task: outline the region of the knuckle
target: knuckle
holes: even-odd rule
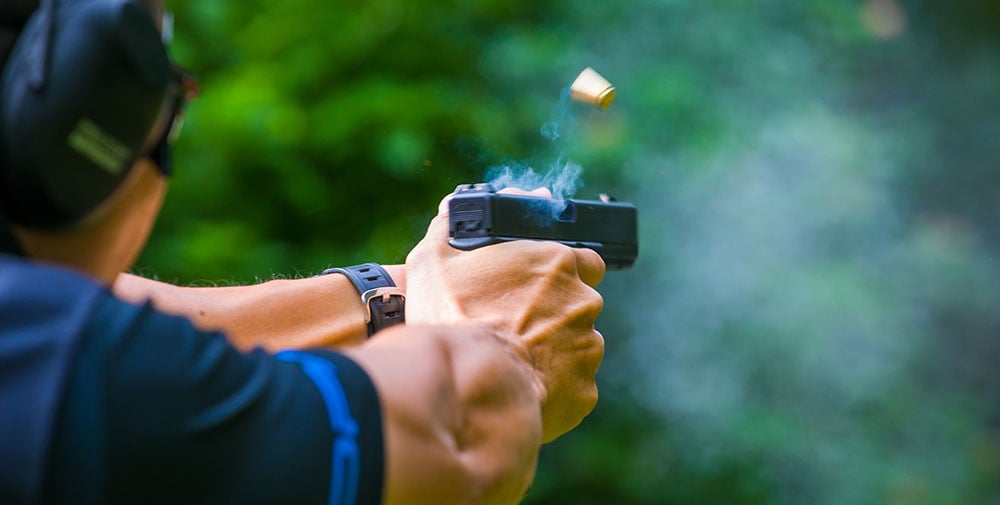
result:
[[[540,252],[550,259],[552,264],[558,266],[571,265],[575,265],[576,261],[576,257],[573,249],[565,245],[551,242],[548,242],[545,250]]]
[[[586,285],[586,291],[580,296],[577,315],[583,323],[592,326],[602,312],[604,307],[604,299],[597,291]]]
[[[581,269],[588,271],[589,276],[593,277],[599,281],[605,275],[607,266],[600,254],[593,250],[589,249],[584,249],[580,251],[580,259],[579,263]]]
[[[592,330],[592,341],[588,359],[592,369],[588,370],[591,377],[595,377],[597,373],[604,356],[605,348],[605,342],[603,336],[596,330]]]
[[[408,253],[405,262],[408,264],[417,264],[426,261],[428,254],[426,251],[426,247],[423,242],[420,242]]]
[[[583,414],[585,415],[591,412],[596,406],[598,402],[599,394],[598,388],[595,381],[593,382],[582,392],[580,405],[584,410]]]
[[[573,248],[560,244],[555,255],[555,257],[560,264],[565,264],[574,266],[574,270],[577,262],[576,253]]]
[[[588,288],[590,289],[590,297],[589,304],[592,310],[598,314],[603,311],[604,305],[604,301],[603,297],[599,292],[592,288]]]

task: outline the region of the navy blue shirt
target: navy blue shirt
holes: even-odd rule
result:
[[[38,303],[86,305],[69,316],[80,334],[63,346],[70,349],[53,410],[42,459],[40,502],[86,504],[226,503],[381,504],[383,477],[383,440],[378,399],[371,381],[355,363],[331,350],[287,351],[275,356],[258,349],[244,354],[231,346],[222,334],[199,331],[185,318],[163,315],[148,304],[137,306],[120,301],[101,287],[84,297],[51,284],[44,289],[31,290]],[[0,364],[8,319],[21,317],[4,309],[15,286],[0,280]],[[0,258],[0,278],[11,272],[10,259]],[[5,446],[15,434],[0,433]],[[28,269],[53,270],[25,264]],[[1,391],[5,373],[0,369]],[[49,373],[60,374],[56,365]]]

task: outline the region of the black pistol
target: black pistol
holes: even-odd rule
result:
[[[570,199],[557,200],[525,195],[500,194],[488,183],[459,185],[449,202],[450,245],[461,250],[469,250],[497,243],[523,239],[556,241],[572,247],[587,247],[599,253],[609,269],[624,269],[632,266],[638,254],[637,221],[637,210],[634,205],[607,197],[595,201]]]

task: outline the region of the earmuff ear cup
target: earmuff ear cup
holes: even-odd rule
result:
[[[43,36],[41,12],[36,12],[20,36],[6,64],[0,84],[0,200],[12,221],[36,229],[55,229],[73,225],[107,201],[130,172],[135,160],[150,148],[171,80],[170,64],[159,33],[147,9],[133,0],[79,0],[60,2],[55,11],[55,25],[47,61],[47,78],[42,89],[32,89],[29,77],[38,60]]]

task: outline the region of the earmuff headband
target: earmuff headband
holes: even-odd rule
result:
[[[55,20],[56,16],[55,7],[55,0],[41,0],[40,14],[42,17],[41,26],[41,33],[39,39],[38,53],[31,71],[30,84],[31,88],[37,92],[42,91],[45,86],[48,70],[50,48],[55,27]]]
[[[154,138],[164,109],[172,106],[176,80],[159,32],[149,10],[137,0],[43,0],[15,42],[0,79],[0,204],[11,221],[36,229],[59,229],[75,225],[105,204],[128,175],[138,157],[147,155],[160,138]]]

